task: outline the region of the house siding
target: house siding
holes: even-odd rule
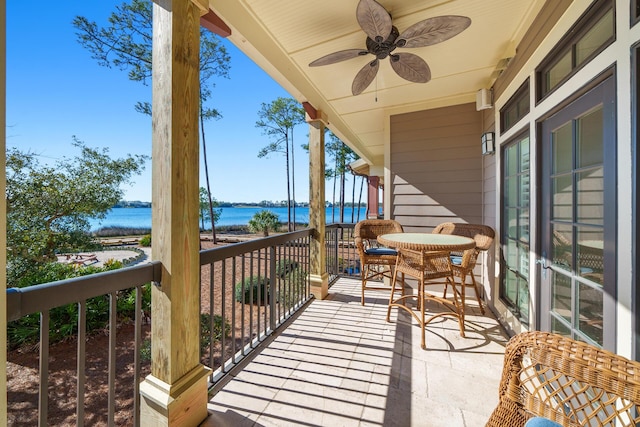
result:
[[[391,165],[391,217],[402,223],[406,231],[421,232],[431,232],[436,225],[446,221],[473,223],[483,223],[482,175],[483,171],[480,147],[480,137],[482,126],[481,114],[476,111],[474,103],[391,116],[391,143],[390,161]]]

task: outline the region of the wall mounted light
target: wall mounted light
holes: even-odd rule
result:
[[[482,134],[481,140],[482,146],[482,153],[483,155],[492,154],[495,152],[495,139],[494,135],[496,135],[492,132],[487,132]]]

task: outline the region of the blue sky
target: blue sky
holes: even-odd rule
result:
[[[71,144],[73,135],[91,147],[108,147],[112,157],[121,157],[127,154],[151,154],[151,118],[134,111],[136,101],[151,101],[151,87],[128,80],[126,71],[100,66],[76,40],[75,31],[71,23],[78,14],[102,24],[121,1],[101,0],[68,0],[57,2],[9,0],[7,5],[7,146],[39,154],[43,163],[77,154]],[[257,152],[269,142],[255,126],[261,104],[289,95],[249,59],[225,40],[231,58],[230,79],[216,79],[210,104],[222,113],[222,119],[205,124],[210,175],[213,195],[217,200],[231,202],[273,200],[286,200],[285,156],[273,153],[269,158],[258,159]],[[308,156],[299,146],[307,141],[307,124],[297,127],[294,134],[296,170],[296,201],[308,201]],[[124,187],[126,200],[151,201],[151,164],[150,160],[142,176],[135,177],[133,186]],[[201,186],[204,186],[204,168],[201,164]]]

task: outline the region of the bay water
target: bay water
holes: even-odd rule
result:
[[[91,220],[91,230],[94,231],[104,227],[143,228],[151,228],[151,208],[113,208],[107,214],[106,218],[101,220],[95,219]],[[287,207],[223,207],[219,221],[215,224],[220,226],[239,225],[246,225],[255,213],[265,209],[273,212],[277,214],[281,222],[286,223],[287,219]],[[296,207],[296,223],[308,223],[309,219],[309,208],[305,207]],[[326,209],[326,219],[327,223],[339,222],[339,209],[330,207]],[[366,218],[366,207],[361,207],[358,214],[358,210],[356,207],[353,217],[353,223]],[[345,207],[344,222],[348,223],[352,222],[352,208]],[[211,227],[208,221],[204,226]]]

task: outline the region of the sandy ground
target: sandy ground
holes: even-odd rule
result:
[[[85,252],[77,254],[59,255],[58,257],[58,261],[64,263],[74,263],[86,266],[92,265],[98,267],[103,266],[105,261],[112,259],[113,260],[122,261],[126,259],[137,257],[139,253],[133,250],[120,249],[116,250],[109,250],[103,251]],[[142,258],[129,265],[133,265],[150,262],[151,258],[151,248],[143,247],[139,248],[146,254]]]

